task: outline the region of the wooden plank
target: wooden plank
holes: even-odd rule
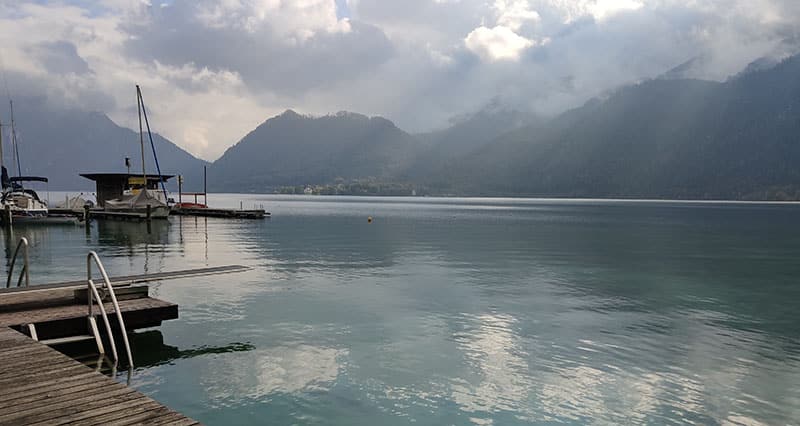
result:
[[[19,407],[25,403],[46,400],[64,395],[69,395],[78,392],[89,392],[109,385],[104,380],[92,380],[82,376],[81,379],[49,385],[42,385],[29,389],[25,392],[13,393],[6,398],[0,400],[0,412],[7,412],[17,411]]]
[[[242,265],[225,265],[221,266],[170,271],[147,274],[140,274],[110,277],[109,279],[114,287],[163,280],[205,276],[223,274],[243,272],[253,269]],[[3,296],[19,292],[44,291],[58,289],[86,289],[87,283],[85,279],[79,280],[31,285],[31,287],[0,289],[0,304],[2,304]]]
[[[33,424],[50,425],[71,423],[100,425],[105,424],[118,424],[122,425],[154,423],[161,424],[196,424],[195,421],[168,409],[155,401],[128,387],[92,370],[86,366],[9,328],[0,327],[0,341],[4,342],[4,354],[14,354],[12,358],[0,359],[0,424],[27,425]]]
[[[27,310],[16,312],[0,312],[0,326],[16,326],[31,323],[38,323],[79,318],[85,318],[87,315],[87,307],[83,303],[74,305],[49,307]],[[138,299],[119,301],[120,309],[122,313],[152,309],[177,306],[175,304],[152,298]],[[106,311],[109,316],[114,313],[114,308],[111,303],[104,304]],[[95,313],[99,310],[96,308]]]
[[[0,414],[0,423],[6,423],[10,422],[19,423],[31,423],[56,418],[66,414],[80,413],[89,409],[104,406],[109,406],[111,402],[124,400],[126,396],[133,395],[136,397],[143,397],[134,390],[129,388],[115,389],[103,393],[101,398],[94,394],[90,395],[85,394],[77,398],[72,398],[66,401],[61,401],[51,404],[39,404],[22,412],[6,413]]]
[[[131,390],[123,385],[112,388],[108,382],[98,379],[83,385],[64,389],[60,389],[42,394],[37,398],[28,398],[23,401],[11,407],[7,407],[2,411],[3,415],[12,415],[18,412],[25,411],[32,412],[39,407],[46,406],[50,407],[66,401],[77,401],[86,396],[92,396],[96,398],[102,398],[112,389],[120,390],[124,389]]]
[[[85,411],[81,413],[77,413],[67,418],[59,418],[47,423],[49,425],[59,425],[68,424],[72,425],[79,424],[87,424],[96,423],[95,419],[107,416],[118,418],[122,415],[123,417],[129,412],[136,412],[142,406],[147,406],[155,402],[151,399],[139,394],[140,398],[131,399],[118,403]]]
[[[46,380],[50,378],[66,375],[81,371],[83,368],[88,368],[78,363],[75,365],[57,366],[56,368],[50,368],[38,371],[26,371],[22,374],[6,379],[0,380],[0,387],[8,387],[18,385],[22,385],[33,382]]]
[[[12,343],[4,347],[0,348],[0,352],[1,360],[5,362],[12,358],[20,356],[32,356],[38,353],[42,353],[47,352],[46,348],[43,348],[39,346],[19,346],[18,343]]]
[[[138,424],[145,419],[161,415],[172,411],[167,408],[154,401],[150,401],[137,406],[85,419],[73,424],[84,426],[90,426],[132,424]]]
[[[74,366],[70,359],[65,359],[57,357],[48,356],[44,355],[34,356],[27,359],[23,358],[19,358],[5,367],[3,371],[0,371],[0,381],[4,381],[16,377],[34,374],[38,374],[43,368],[58,368]]]
[[[144,423],[152,426],[164,425],[183,426],[189,426],[194,425],[199,423],[178,413],[174,413],[154,420],[155,421]]]
[[[106,401],[106,404],[93,404],[86,409],[72,410],[66,414],[61,412],[58,417],[49,419],[47,421],[39,423],[32,423],[35,425],[60,425],[74,423],[109,413],[129,409],[149,402],[152,400],[137,392],[130,394],[114,397],[112,401]]]
[[[10,395],[24,395],[28,392],[38,391],[41,389],[44,391],[48,390],[52,387],[69,385],[75,381],[79,381],[90,380],[90,376],[97,374],[99,374],[88,369],[87,370],[79,374],[67,376],[61,375],[54,378],[42,380],[37,382],[29,383],[23,385],[21,384],[15,387],[0,388],[0,398],[4,398]]]

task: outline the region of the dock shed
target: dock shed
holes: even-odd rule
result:
[[[96,183],[96,196],[98,207],[105,207],[105,201],[120,198],[126,189],[134,187],[141,187],[145,182],[144,176],[125,173],[85,173],[79,175]],[[146,187],[149,189],[158,190],[161,182],[165,182],[174,177],[174,175],[146,175]]]

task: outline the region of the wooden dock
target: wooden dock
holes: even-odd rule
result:
[[[129,365],[135,364],[128,346],[126,331],[157,326],[164,320],[178,318],[178,305],[150,297],[148,286],[139,284],[144,282],[246,271],[251,268],[238,265],[225,266],[109,278],[97,294],[93,311],[89,315],[89,281],[72,281],[17,288],[0,289],[0,425],[134,425],[197,425],[197,422],[98,372],[106,353],[103,348],[121,336],[127,350]],[[57,351],[50,346],[84,342],[87,338],[95,343],[98,367],[94,369]],[[95,319],[100,313],[99,300],[108,314],[106,334],[100,336]],[[117,353],[111,344],[114,361],[112,371],[116,371]],[[118,315],[126,325],[121,327]]]
[[[249,219],[262,219],[266,217],[270,217],[270,213],[262,209],[245,210],[241,209],[229,209],[202,207],[173,207],[170,213],[174,215],[211,217]]]
[[[85,333],[87,325],[87,287],[85,283],[81,286],[66,286],[37,289],[37,285],[23,290],[11,289],[0,291],[0,327],[11,327],[21,332],[26,324],[35,324],[39,339],[55,339]],[[158,326],[165,320],[178,319],[178,305],[148,296],[148,286],[115,286],[120,309],[127,331]],[[106,299],[104,305],[111,324],[115,330],[118,326],[113,305]]]
[[[200,424],[194,420],[174,411],[133,389],[110,378],[51,348],[7,327],[0,327],[0,425],[56,425],[69,424],[92,425],[175,425],[186,426]]]

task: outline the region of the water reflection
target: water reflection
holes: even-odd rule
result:
[[[252,350],[245,353],[233,353],[215,358],[219,367],[204,373],[202,382],[212,403],[227,406],[246,405],[256,400],[264,400],[271,395],[323,391],[328,390],[339,374],[342,367],[339,363],[339,359],[347,354],[346,351],[310,345],[299,345],[295,346],[280,346]]]
[[[493,424],[492,415],[502,411],[513,413],[521,420],[529,419],[528,405],[523,402],[528,400],[531,384],[526,359],[521,355],[525,353],[518,344],[519,338],[513,330],[516,321],[511,315],[493,314],[483,314],[474,319],[478,326],[470,326],[463,332],[456,334],[455,339],[463,351],[470,369],[466,378],[456,380],[452,386],[452,399],[471,415],[470,420],[477,424]]]
[[[601,423],[790,424],[800,415],[800,321],[794,311],[800,290],[795,281],[800,271],[800,229],[793,226],[800,209],[656,203],[635,204],[512,200],[389,202],[276,198],[271,221],[235,221],[199,218],[172,218],[165,228],[147,230],[134,223],[111,223],[86,229],[31,231],[41,272],[64,275],[63,265],[77,259],[76,279],[85,274],[84,251],[97,248],[113,274],[234,264],[254,266],[249,273],[153,284],[153,294],[181,305],[181,319],[163,323],[160,334],[143,334],[135,344],[140,361],[134,384],[158,399],[209,424],[311,423],[366,424],[458,424]]]
[[[196,348],[186,349],[180,349],[177,347],[165,344],[163,334],[158,330],[147,331],[130,333],[129,337],[137,369],[145,369],[171,363],[177,360],[209,355],[251,351],[255,349],[255,346],[249,343],[242,343],[236,342],[221,346],[208,346],[204,345]]]
[[[170,232],[171,220],[135,221],[97,220],[93,222],[97,232],[98,237],[97,241],[99,244],[118,248],[126,247],[132,249],[141,245],[166,245],[170,244]]]

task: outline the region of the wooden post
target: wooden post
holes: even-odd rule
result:
[[[11,210],[9,205],[5,205],[4,215],[4,221],[6,226],[9,227],[12,225],[12,217]]]
[[[90,218],[90,208],[88,203],[84,205],[83,216],[83,218],[84,222],[88,224],[88,222]]]
[[[182,190],[183,176],[181,175],[178,176],[179,196],[179,204],[183,203],[182,202]]]
[[[151,219],[151,205],[149,204],[147,204],[146,209],[146,220],[149,222]]]

